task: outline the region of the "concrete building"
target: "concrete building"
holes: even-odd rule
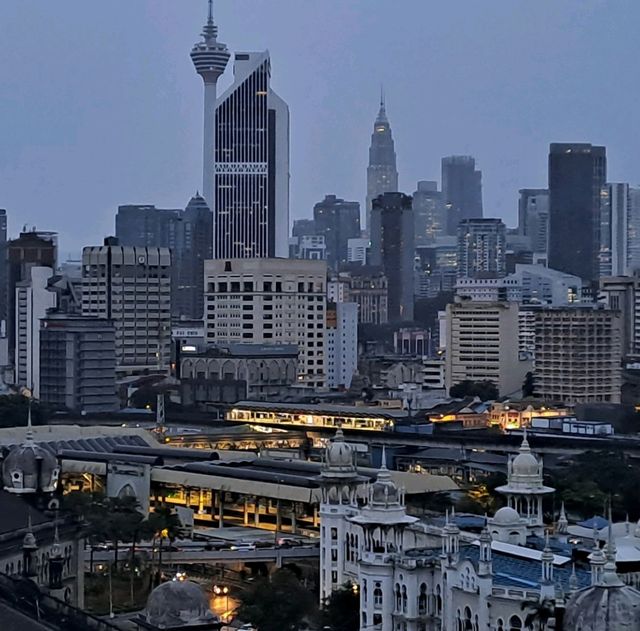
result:
[[[3,322],[5,328],[8,318],[8,268],[7,245],[7,211],[0,208],[0,328]]]
[[[289,112],[287,104],[271,88],[271,64],[268,51],[236,53],[234,57],[234,81],[217,100],[215,108],[215,170],[213,211],[214,223],[213,256],[219,259],[288,257],[289,213]]]
[[[384,324],[389,321],[388,308],[388,280],[383,270],[372,266],[360,266],[356,272],[353,268],[349,274],[348,301],[358,303],[358,316],[360,324]]]
[[[118,375],[135,375],[167,371],[169,366],[171,339],[171,256],[169,248],[121,246],[116,239],[105,239],[105,245],[84,247],[83,255],[82,315],[114,321],[115,332],[116,370]]]
[[[207,309],[205,319],[208,345],[235,342],[266,344],[297,344],[300,354],[298,384],[314,388],[324,388],[326,384],[325,354],[326,288],[326,263],[322,261],[311,261],[280,259],[236,259],[232,260],[212,260],[205,263],[205,290]]]
[[[40,333],[41,319],[46,316],[47,310],[56,306],[56,295],[48,290],[48,281],[53,275],[53,270],[48,267],[31,267],[29,271],[30,279],[18,282],[15,289],[15,384],[21,387],[25,387],[32,391],[35,398],[40,398]]]
[[[349,238],[347,244],[347,259],[349,263],[358,263],[362,265],[366,265],[368,260],[368,252],[370,245],[369,239],[363,238]]]
[[[525,304],[536,304],[554,306],[562,306],[576,303],[582,301],[582,282],[580,278],[539,265],[527,265],[517,264],[515,272],[503,278],[459,278],[456,283],[456,294],[467,299],[477,301],[495,301],[504,300],[518,302]]]
[[[120,244],[125,246],[170,248],[172,257],[172,317],[177,318],[203,318],[204,302],[203,296],[204,278],[204,260],[212,258],[212,214],[203,197],[197,194],[189,202],[185,210],[175,209],[159,209],[154,206],[135,205],[119,206],[116,218],[116,236]]]
[[[350,388],[353,375],[357,372],[358,346],[358,305],[354,302],[334,302],[327,305],[326,348],[326,358],[327,386],[331,388]]]
[[[481,219],[466,219],[461,221],[458,226],[458,245],[457,272],[458,278],[499,278],[506,275],[506,227],[500,219],[487,218]]]
[[[545,189],[521,189],[519,193],[518,218],[518,233],[522,236],[527,238],[530,249],[538,256],[547,257],[548,249],[549,223],[549,191]]]
[[[393,340],[394,342],[394,353],[398,355],[431,356],[433,350],[432,345],[431,330],[413,327],[404,327],[394,332]]]
[[[417,190],[413,193],[412,200],[415,234],[415,246],[429,245],[434,242],[436,238],[446,235],[447,231],[445,206],[442,199],[442,193],[438,191],[437,181],[418,181]]]
[[[297,219],[293,221],[292,233],[291,233],[293,237],[311,236],[316,234],[316,230],[315,223],[313,219]]]
[[[531,369],[531,363],[519,359],[518,346],[519,333],[518,324],[519,304],[507,302],[476,302],[464,301],[446,305],[446,364],[445,373],[447,391],[454,385],[466,380],[477,381],[492,381],[496,386],[501,396],[507,396],[520,390],[526,374]]]
[[[365,215],[366,219],[366,231],[370,237],[372,233],[371,221],[373,200],[385,193],[398,191],[398,175],[396,163],[396,156],[393,137],[387,116],[384,98],[381,98],[380,107],[374,126],[374,130],[371,137],[371,144],[369,150],[369,161],[367,169],[367,191]]]
[[[548,263],[549,267],[577,276],[588,282],[594,281],[599,275],[599,265],[601,222],[601,193],[606,181],[606,148],[584,143],[552,143],[550,147],[549,160],[549,252]]]
[[[414,294],[414,223],[411,197],[400,193],[393,192],[384,194],[373,200],[371,219],[371,264],[382,268],[388,280],[388,317],[390,322],[413,320]]]
[[[289,242],[289,258],[313,260],[326,260],[327,256],[327,249],[324,236],[320,235],[304,235],[296,237],[290,237]]]
[[[218,29],[213,20],[212,4],[210,0],[208,18],[202,33],[202,41],[195,44],[192,49],[190,55],[196,71],[204,81],[204,117],[203,140],[203,195],[210,209],[214,210],[215,196],[214,192],[215,186],[216,144],[216,116],[217,82],[219,78],[225,71],[230,55],[226,45],[217,41]]]
[[[40,340],[40,399],[55,409],[82,412],[89,414],[112,412],[118,409],[118,400],[116,394],[116,374],[115,331],[113,322],[109,320],[66,313],[49,312],[41,321]]]
[[[275,400],[285,397],[291,388],[296,385],[298,373],[298,346],[289,344],[254,344],[233,343],[212,347],[202,353],[184,355],[181,361],[181,391],[183,405],[205,404],[220,402],[232,403],[247,399],[256,401]]]
[[[456,282],[458,263],[458,252],[457,237],[437,237],[432,245],[416,247],[415,289],[416,298],[434,298],[440,293],[453,291]]]
[[[348,262],[348,241],[352,238],[359,238],[361,233],[360,226],[360,206],[358,202],[350,202],[332,195],[327,195],[322,202],[315,204],[314,209],[314,222],[316,234],[323,236],[326,246],[326,257],[328,268],[338,270],[340,265]]]
[[[570,404],[575,403],[602,402],[621,403],[621,378],[622,348],[621,317],[619,312],[586,306],[539,310],[536,315],[535,356],[534,372],[535,394],[542,399]]]
[[[465,219],[483,218],[482,185],[482,172],[476,169],[475,159],[470,156],[449,156],[442,159],[442,199],[445,206],[447,221],[447,235],[456,235],[459,222]]]
[[[599,300],[609,309],[620,312],[620,322],[622,353],[625,358],[640,358],[640,279],[639,275],[602,278],[600,280]]]

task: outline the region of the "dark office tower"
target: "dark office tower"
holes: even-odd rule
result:
[[[371,223],[372,201],[383,193],[398,191],[398,174],[396,164],[396,156],[392,134],[386,112],[384,98],[381,98],[379,113],[375,121],[369,152],[369,162],[367,170],[366,228],[370,235],[372,230]]]
[[[384,193],[373,200],[371,219],[371,264],[382,268],[388,280],[388,321],[413,321],[414,285],[414,223],[411,197],[398,192]]]
[[[7,272],[7,302],[8,306],[7,317],[7,331],[9,355],[12,359],[15,353],[16,291],[16,286],[23,281],[31,281],[31,268],[36,267],[48,267],[55,270],[57,255],[57,236],[53,233],[43,233],[44,236],[35,232],[22,232],[17,239],[8,241],[7,250],[8,267]]]
[[[287,257],[289,228],[289,106],[271,89],[271,68],[269,52],[236,53],[234,59],[234,83],[216,100],[215,139],[214,228],[213,259],[246,258]]]
[[[313,219],[298,219],[293,222],[292,235],[293,237],[316,236],[316,230],[315,223]]]
[[[416,247],[428,245],[434,243],[435,239],[446,234],[446,218],[442,195],[437,189],[437,182],[429,181],[419,181],[416,190],[413,195],[413,207],[415,231],[415,243]]]
[[[550,268],[578,276],[586,281],[592,281],[598,278],[599,268],[601,206],[601,192],[606,182],[606,148],[585,143],[552,143],[550,147],[549,160],[549,223],[550,227],[548,264]]]
[[[442,193],[447,215],[447,232],[451,235],[456,235],[459,222],[465,219],[483,218],[482,189],[482,171],[476,170],[475,159],[470,156],[450,156],[442,159]]]
[[[518,220],[518,233],[528,238],[530,250],[536,254],[547,256],[548,248],[549,218],[549,191],[545,189],[521,189],[519,193]]]
[[[2,337],[4,328],[6,324],[8,308],[7,297],[8,268],[7,253],[7,214],[5,209],[0,209],[0,337]]]
[[[212,258],[212,214],[203,198],[197,193],[189,202],[185,210],[173,209],[159,209],[151,205],[136,205],[120,206],[116,218],[116,236],[120,244],[127,246],[144,247],[166,247],[172,251],[172,317],[177,318],[198,319],[204,316],[204,260]]]
[[[458,278],[499,278],[506,275],[506,227],[500,219],[489,218],[466,219],[460,222],[458,229]]]
[[[329,269],[337,270],[341,264],[348,263],[348,240],[352,238],[359,238],[361,233],[360,226],[360,203],[346,201],[333,195],[327,195],[323,201],[314,205],[314,222],[317,236],[324,236],[326,248],[326,258]]]

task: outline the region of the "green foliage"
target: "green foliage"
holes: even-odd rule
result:
[[[522,390],[522,397],[525,398],[534,396],[534,387],[535,389],[533,373],[531,372],[527,372],[523,383]]]
[[[238,616],[241,620],[250,622],[261,631],[298,631],[306,618],[314,614],[315,610],[315,596],[301,584],[292,572],[282,569],[277,571],[270,578],[261,578],[252,583],[248,589],[241,593],[240,598],[241,603],[238,612]]]
[[[0,427],[10,427],[23,425],[27,424],[28,409],[29,405],[27,397],[20,395],[4,395],[0,397]],[[46,406],[42,405],[38,401],[32,400],[32,423],[35,425],[43,425],[47,423],[49,416]]]
[[[484,381],[476,382],[469,380],[464,380],[450,388],[449,396],[456,398],[463,398],[468,396],[479,397],[481,401],[494,400],[498,398],[499,394],[497,387],[492,381]]]
[[[359,595],[353,584],[347,582],[344,586],[332,592],[331,596],[325,601],[320,617],[322,625],[328,627],[333,631],[359,631]]]

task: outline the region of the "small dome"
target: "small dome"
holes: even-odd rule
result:
[[[219,620],[211,611],[204,592],[198,584],[190,581],[171,581],[162,584],[155,588],[148,597],[145,613],[145,618],[148,623],[160,629],[181,629],[196,626],[215,623]]]
[[[617,576],[614,571],[609,571],[603,576],[601,584],[588,587],[575,592],[567,604],[564,619],[564,631],[637,631],[640,627],[640,591],[624,584]]]
[[[522,453],[514,458],[512,465],[512,471],[514,475],[533,476],[538,474],[539,464],[536,458],[530,453]]]
[[[33,493],[37,491],[48,493],[55,491],[58,481],[60,470],[56,456],[38,445],[34,442],[30,431],[28,431],[27,438],[23,444],[12,448],[2,463],[2,471],[3,485],[5,490],[12,493]]]
[[[517,511],[510,507],[506,506],[499,509],[495,514],[492,521],[497,524],[501,524],[505,525],[518,523],[520,521],[520,517]]]
[[[338,429],[335,436],[326,448],[325,457],[326,466],[332,470],[344,472],[350,472],[355,471],[354,457],[352,447],[344,441],[344,435],[341,429]]]

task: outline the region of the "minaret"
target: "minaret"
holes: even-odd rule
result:
[[[367,195],[365,212],[367,233],[371,236],[371,218],[372,200],[386,192],[398,192],[398,174],[396,164],[396,156],[392,134],[386,112],[384,93],[381,92],[380,108],[374,125],[369,152],[369,162],[367,170]]]
[[[215,115],[217,92],[217,81],[224,72],[228,62],[230,54],[225,44],[217,41],[218,30],[213,20],[213,13],[212,0],[208,0],[209,9],[207,22],[204,27],[202,33],[203,41],[195,44],[191,51],[190,55],[196,71],[202,78],[204,82],[204,143],[203,166],[203,195],[210,209],[214,212],[215,201],[214,196],[215,168]]]

